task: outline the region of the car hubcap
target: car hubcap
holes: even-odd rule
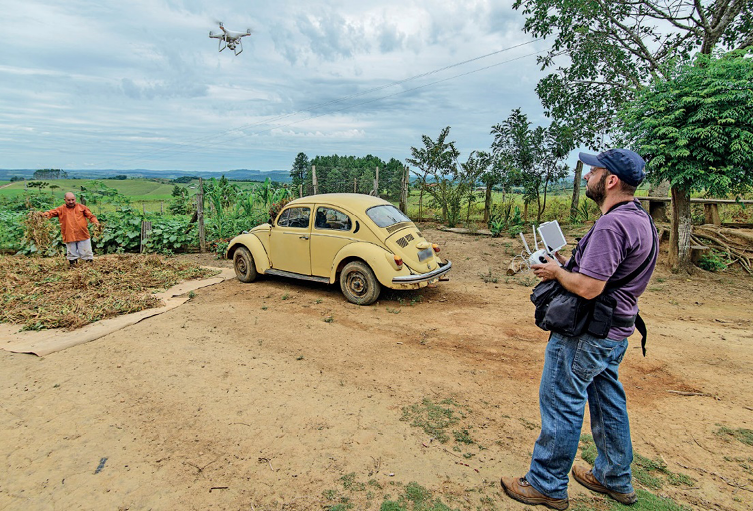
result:
[[[353,294],[360,296],[364,295],[366,293],[367,287],[366,281],[364,275],[359,272],[352,272],[347,276],[348,289],[350,289]]]
[[[243,258],[239,258],[236,262],[236,267],[239,273],[245,275],[247,271],[247,267],[246,266],[245,261]]]

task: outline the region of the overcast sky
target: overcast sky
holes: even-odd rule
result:
[[[547,48],[522,32],[523,16],[512,8],[510,0],[417,1],[409,0],[348,1],[132,0],[4,0],[0,26],[0,168],[233,170],[238,168],[288,170],[297,154],[375,156],[405,160],[412,146],[420,146],[422,133],[434,138],[448,125],[464,160],[472,150],[490,149],[490,126],[503,121],[517,106],[537,125],[548,125],[534,88],[541,76],[534,54]],[[228,48],[218,53],[218,40],[207,37],[221,19],[228,30],[254,32],[242,39],[244,52],[236,57]],[[499,53],[447,69],[443,68],[495,52]]]

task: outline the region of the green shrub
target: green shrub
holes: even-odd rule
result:
[[[702,255],[697,263],[699,267],[707,271],[713,272],[722,271],[726,269],[729,263],[724,254],[714,249],[710,249],[707,254]]]

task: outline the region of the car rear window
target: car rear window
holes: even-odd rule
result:
[[[319,207],[316,212],[315,219],[315,228],[319,229],[340,230],[350,231],[352,227],[351,219],[345,214],[337,210],[326,207]]]
[[[380,227],[387,227],[402,222],[410,222],[409,218],[393,205],[382,205],[370,208],[366,211],[367,215]]]

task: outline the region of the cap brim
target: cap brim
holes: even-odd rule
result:
[[[596,155],[581,152],[579,155],[579,160],[583,162],[584,164],[589,165],[593,167],[604,167],[604,163],[599,160]]]

